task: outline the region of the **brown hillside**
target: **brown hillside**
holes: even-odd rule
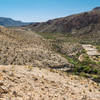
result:
[[[66,59],[62,57],[58,54],[52,51],[50,46],[49,42],[48,42],[40,36],[30,31],[26,31],[21,29],[8,29],[1,26],[0,29],[0,64],[3,65],[7,65],[11,64],[16,65],[30,65],[38,67],[37,66],[43,67],[58,66],[63,66],[63,65],[68,67],[69,66],[67,61]]]
[[[100,30],[100,8],[98,7],[96,8],[95,8],[91,11],[90,12],[86,12],[70,16],[62,18],[54,19],[55,20],[50,20],[46,22],[33,24],[29,25],[28,28],[30,28],[35,31],[37,32],[50,33],[73,33],[71,34],[80,33],[78,34],[82,33],[80,34],[89,33],[95,33],[93,32],[98,33]]]

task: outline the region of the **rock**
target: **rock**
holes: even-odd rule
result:
[[[2,88],[1,86],[0,89],[0,94],[7,94],[8,93],[7,89]]]
[[[3,76],[4,75],[0,74],[0,81],[3,80]]]
[[[81,54],[78,59],[80,62],[84,61],[84,56],[85,55]]]
[[[9,72],[11,71],[12,66],[0,66],[0,70],[4,77],[4,80],[0,82],[3,82],[0,87],[0,98],[2,98],[4,100],[9,100],[7,99],[14,100],[30,100],[28,99],[35,100],[42,100],[43,98],[47,100],[67,100],[100,100],[100,93],[99,89],[100,87],[94,82],[89,79],[81,78],[80,80],[80,77],[73,75],[68,75],[59,71],[59,73],[54,71],[50,71],[50,69],[41,68],[41,69],[37,67],[33,67],[33,68],[30,72],[28,71],[26,66],[15,66],[15,69],[16,75],[12,76],[9,76],[9,73],[4,73],[2,71],[3,67],[4,68]],[[96,89],[95,87],[96,85]]]

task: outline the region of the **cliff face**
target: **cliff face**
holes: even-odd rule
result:
[[[33,31],[40,32],[48,33],[46,32],[51,33],[64,33],[62,34],[69,33],[73,33],[71,34],[78,33],[82,33],[80,34],[88,33],[92,33],[100,31],[100,7],[96,7],[98,8],[95,8],[91,11],[90,12],[86,12],[70,16],[62,18],[60,18],[52,20],[46,21],[48,22],[33,24],[29,25],[28,28],[31,28]]]

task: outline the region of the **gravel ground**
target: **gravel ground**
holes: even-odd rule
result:
[[[3,65],[31,65],[35,67],[35,66],[38,67],[36,66],[45,67],[51,67],[55,66],[66,65],[68,68],[70,65],[66,59],[62,57],[58,54],[52,51],[51,48],[50,43],[48,43],[48,41],[44,39],[40,36],[30,31],[28,31],[20,29],[7,29],[3,27],[0,27],[0,64]]]
[[[0,66],[0,100],[100,100],[100,86],[96,83],[88,79],[87,79],[73,75],[67,75],[58,71],[59,72],[55,72],[52,70],[41,68],[41,69],[36,67],[32,68],[29,66],[12,66],[8,65],[10,66]]]

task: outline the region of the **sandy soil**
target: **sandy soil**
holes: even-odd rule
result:
[[[64,73],[57,71],[59,72],[54,72],[53,70],[40,68],[35,68],[37,67],[32,68],[31,66],[12,66],[8,65],[10,66],[0,66],[0,100],[100,100],[100,88],[99,84],[96,83],[88,79],[87,79],[73,75],[68,75]]]

